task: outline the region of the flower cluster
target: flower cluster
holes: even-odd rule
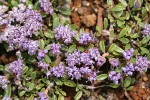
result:
[[[44,58],[45,56],[48,51],[49,50],[38,50],[38,54],[37,57],[39,60]]]
[[[150,60],[149,62],[147,58],[148,57],[138,56],[136,61],[135,64],[135,70],[141,72],[145,71],[149,68],[150,64]]]
[[[109,62],[113,67],[117,67],[119,64],[119,60],[115,58],[111,58],[110,57]]]
[[[53,75],[58,78],[66,76],[65,75],[65,68],[64,64],[60,63],[59,66],[54,66],[52,69],[51,67],[50,74]]]
[[[54,13],[53,9],[52,4],[49,0],[39,0],[40,5],[43,10],[48,13],[53,14]]]
[[[101,56],[99,51],[97,51],[99,50],[95,48],[91,48],[86,52],[81,52],[77,50],[76,50],[72,53],[67,54],[66,56],[67,58],[66,57],[66,61],[68,65],[69,66],[73,66],[82,64],[86,65],[90,65],[97,64],[98,66],[102,66],[106,61],[105,57],[103,57]]]
[[[144,30],[142,32],[143,34],[148,35],[150,34],[150,24],[145,24],[144,26]]]
[[[10,72],[14,73],[15,75],[16,73],[16,77],[19,81],[20,79],[22,74],[23,68],[23,60],[18,59],[18,60],[11,63],[10,62],[9,68]]]
[[[79,41],[80,44],[86,45],[92,42],[93,42],[93,40],[89,33],[81,33]]]
[[[19,4],[18,7],[14,7],[11,12],[10,10],[7,14],[4,15],[7,15],[7,27],[4,31],[0,36],[0,41],[4,41],[9,44],[9,49],[12,50],[17,49],[24,50],[28,50],[28,53],[32,55],[33,54],[35,54],[38,49],[38,42],[36,40],[32,40],[27,37],[31,37],[33,34],[38,35],[38,30],[42,28],[42,18],[39,12],[38,11],[27,8],[26,5],[22,4]],[[14,24],[12,23],[16,22],[19,24]]]
[[[133,55],[134,50],[135,49],[131,48],[130,49],[123,52],[123,55],[126,60],[129,60]]]
[[[4,100],[12,100],[10,97],[6,96],[5,96],[1,99]]]
[[[0,76],[0,87],[1,85],[2,89],[7,90],[8,85],[7,85],[9,82],[6,77],[7,76]]]
[[[64,26],[60,24],[57,28],[55,28],[54,32],[56,33],[55,36],[56,40],[60,40],[64,41],[65,44],[71,43],[72,42],[72,38],[76,36],[76,31],[72,31],[70,27],[66,25],[67,26]]]
[[[54,55],[58,56],[61,52],[60,53],[61,45],[59,44],[52,43],[51,45],[50,43],[50,53],[51,51]]]
[[[116,84],[118,84],[119,80],[120,78],[121,80],[121,73],[118,73],[114,71],[110,71],[109,76],[110,80],[112,81]]]
[[[38,95],[40,98],[40,100],[49,100],[48,95],[44,92],[39,92]],[[37,100],[39,99],[35,99],[33,100]]]
[[[135,68],[133,64],[134,63],[127,62],[126,66],[124,67],[122,67],[122,69],[125,74],[130,76],[133,75],[134,70],[135,72]]]
[[[49,66],[50,65],[46,63],[42,60],[38,62],[38,67],[40,67],[44,69],[48,69]]]

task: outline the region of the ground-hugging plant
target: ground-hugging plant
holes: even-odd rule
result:
[[[107,0],[106,4],[108,9],[106,18],[104,18],[104,30],[99,26],[95,27],[96,31],[86,32],[82,29],[78,32],[73,25],[70,24],[66,21],[61,21],[57,14],[61,13],[65,15],[69,14],[71,10],[59,8],[58,1],[54,0],[51,2],[48,0],[8,0],[8,2],[0,2],[0,27],[5,26],[0,33],[0,45],[2,45],[0,49],[5,49],[6,52],[14,51],[17,59],[8,64],[1,64],[0,69],[1,73],[0,78],[0,84],[1,88],[0,93],[2,100],[26,100],[24,99],[33,100],[58,100],[64,100],[64,96],[68,96],[62,87],[69,87],[74,88],[77,93],[74,97],[74,99],[80,99],[83,94],[90,95],[90,89],[97,88],[98,83],[103,83],[108,86],[114,88],[122,87],[127,90],[131,89],[132,85],[135,81],[137,74],[141,75],[147,71],[150,65],[149,43],[150,37],[150,24],[142,22],[150,10],[150,5],[147,0],[129,0],[128,2],[125,0],[119,0],[119,4],[113,5],[112,0]],[[103,35],[107,32],[107,35]]]

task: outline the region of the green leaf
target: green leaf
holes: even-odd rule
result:
[[[33,8],[35,10],[39,10],[40,9],[40,5],[38,0],[34,5]]]
[[[59,95],[58,98],[58,100],[65,100],[64,97],[65,96]]]
[[[20,98],[21,97],[27,92],[25,91],[21,91],[19,94]]]
[[[124,7],[120,5],[115,5],[112,9],[111,7],[111,11],[120,11],[125,10],[125,7]]]
[[[82,96],[82,91],[80,91],[75,95],[74,99],[76,100],[79,100]]]
[[[55,37],[54,34],[54,32],[50,30],[49,31],[44,33],[45,37],[52,39]]]
[[[65,85],[71,87],[75,87],[76,85],[76,83],[70,80],[66,80],[64,83]]]
[[[108,50],[109,53],[113,52],[116,48],[116,45],[115,44],[111,44],[111,45]]]
[[[39,46],[41,50],[43,50],[45,46],[45,43],[43,39],[39,40]]]
[[[4,67],[3,65],[0,65],[0,71],[3,71]]]
[[[114,88],[118,88],[120,85],[121,84],[116,84],[112,83],[111,82],[110,87]]]
[[[61,13],[68,16],[71,15],[71,11],[70,8],[66,7],[67,6],[62,6],[59,10]]]
[[[102,28],[101,26],[96,26],[97,34],[95,35],[100,36],[101,36]]]
[[[34,83],[29,82],[28,85],[30,91],[34,89]]]
[[[120,32],[118,36],[118,38],[124,37],[128,31],[128,28],[123,28]]]
[[[11,3],[13,6],[17,7],[18,6],[18,2],[16,0],[12,0]]]
[[[34,79],[36,78],[36,72],[32,72],[31,74],[31,78]]]
[[[6,96],[9,97],[11,96],[11,85],[9,84],[6,91]]]
[[[123,53],[125,51],[123,49],[116,45],[115,51],[118,53]]]
[[[127,6],[127,2],[124,0],[118,0],[126,7]]]
[[[34,96],[32,95],[27,99],[30,100],[34,100]]]
[[[129,1],[129,6],[131,7],[135,6],[134,5],[135,0],[129,0],[128,3]]]
[[[147,36],[143,38],[141,42],[141,44],[146,44],[149,40],[150,42],[150,36]]]
[[[74,44],[70,46],[68,50],[68,52],[72,52],[76,49],[76,45]]]
[[[126,77],[124,83],[124,87],[126,87],[126,88],[130,86],[132,80],[131,77],[127,76],[129,77]]]
[[[104,18],[104,29],[107,29],[108,25],[108,19],[106,18]]]
[[[144,18],[147,14],[147,12],[145,8],[143,8],[142,11],[142,18]]]
[[[50,50],[50,45],[48,45],[44,48],[47,50]]]
[[[28,67],[26,66],[24,66],[23,69],[23,74],[24,74],[28,71]]]
[[[67,92],[65,92],[61,89],[59,89],[59,92],[64,96],[68,95],[65,93]]]
[[[83,89],[83,92],[88,96],[90,96],[90,91],[89,91],[85,89]]]
[[[58,26],[60,22],[59,23],[59,19],[56,14],[53,14],[53,29],[54,29]]]
[[[56,85],[61,86],[63,85],[63,82],[60,80],[56,78],[54,78],[54,80],[56,84]]]
[[[44,62],[51,63],[51,60],[49,56],[47,54],[44,59],[46,61]]]
[[[126,90],[132,90],[133,86],[129,86],[129,88],[128,86]]]
[[[100,44],[99,45],[102,52],[105,53],[105,45],[104,41],[100,41]]]
[[[150,11],[150,4],[147,2],[146,1],[145,7],[148,12]]]
[[[79,47],[79,49],[78,47],[79,51],[83,52],[85,49],[84,47]]]
[[[149,50],[147,48],[141,47],[140,48],[142,56],[144,54],[148,54],[149,52]]]
[[[124,44],[125,44],[129,43],[129,39],[125,38],[120,38],[119,41],[120,41]]]
[[[100,81],[104,80],[109,76],[106,74],[101,74],[97,76],[97,80]]]

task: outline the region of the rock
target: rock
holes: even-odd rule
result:
[[[90,6],[90,2],[86,1],[82,1],[82,5],[83,7],[88,6]]]
[[[85,15],[82,19],[82,22],[88,27],[94,26],[96,22],[96,15],[95,14],[91,14],[86,16]]]
[[[143,79],[143,81],[147,82],[148,81],[148,77],[144,76]]]
[[[84,12],[82,8],[78,8],[77,12],[79,13],[77,14],[83,15],[83,11]]]

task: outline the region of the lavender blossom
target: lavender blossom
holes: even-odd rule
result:
[[[76,50],[72,53],[66,54],[66,58],[67,56],[66,61],[69,66],[73,66],[77,65],[81,63],[81,58],[80,60],[81,53],[78,51]]]
[[[79,41],[80,44],[87,45],[87,44],[92,42],[93,40],[89,33],[81,33],[81,35]]]
[[[8,9],[8,7],[4,5],[0,5],[0,16],[4,14]]]
[[[88,73],[88,80],[92,83],[94,81],[96,81],[97,77],[97,72],[95,70],[94,72]]]
[[[91,68],[90,70],[89,67],[85,66],[86,67],[81,67],[79,70],[81,73],[83,77],[85,75],[92,72]]]
[[[38,67],[40,67],[44,69],[48,69],[49,65],[49,64],[43,61],[39,61],[41,62],[38,62]]]
[[[116,84],[118,84],[119,79],[121,79],[121,73],[118,73],[114,71],[110,71],[109,76],[110,80],[114,82]]]
[[[126,60],[129,60],[133,55],[134,50],[135,49],[131,48],[130,49],[123,52],[123,55]]]
[[[135,70],[141,72],[145,71],[149,68],[150,64],[150,61],[146,58],[148,57],[138,56],[136,61],[134,65],[135,65]]]
[[[76,31],[72,31],[70,27],[66,25],[67,26],[64,26],[60,24],[57,28],[55,28],[54,32],[56,33],[55,36],[56,40],[60,40],[64,41],[65,44],[71,43],[72,42],[72,38],[76,36]]]
[[[110,57],[109,62],[113,67],[117,67],[119,64],[119,60],[115,58],[111,58]]]
[[[75,66],[71,66],[73,67],[66,67],[68,73],[69,74],[67,75],[73,79],[74,78],[78,80],[81,79],[82,76],[80,71],[78,70],[80,69]]]
[[[0,87],[1,85],[2,89],[7,90],[8,85],[7,85],[9,82],[6,77],[7,76],[0,76]]]
[[[60,63],[58,67],[57,65],[55,68],[55,65],[52,69],[51,67],[50,73],[51,71],[51,75],[53,75],[57,77],[57,78],[64,77],[65,73],[65,68],[64,64]]]
[[[130,76],[134,74],[133,73],[135,70],[134,65],[132,63],[128,62],[127,63],[125,67],[122,67],[122,69],[125,74]]]
[[[22,75],[23,67],[23,60],[18,59],[18,60],[11,63],[10,62],[9,68],[10,72],[16,74],[16,77],[19,81]]]
[[[53,11],[52,3],[48,0],[39,0],[40,5],[41,7],[44,11],[49,13],[51,14],[55,13]]]
[[[53,43],[51,44],[50,45],[50,53],[51,51],[54,55],[58,56],[61,52],[60,51],[61,46],[62,45]]]
[[[46,54],[48,51],[49,50],[38,50],[38,56],[37,57],[39,60],[44,58]]]
[[[12,100],[10,97],[6,96],[5,96],[1,99],[4,100]]]
[[[40,98],[40,100],[49,100],[48,95],[44,92],[39,92],[38,94]]]
[[[89,57],[91,56],[87,53],[81,53],[80,59],[83,64],[87,65],[91,65],[95,62]]]
[[[146,24],[145,23],[144,28],[142,32],[144,35],[149,35],[150,33],[150,24]]]
[[[98,58],[97,65],[100,66],[101,66],[106,62],[106,58],[101,56]]]
[[[95,60],[96,62],[98,60],[100,56],[101,56],[99,51],[98,48],[90,48],[88,51],[89,55],[90,53],[91,58]]]

